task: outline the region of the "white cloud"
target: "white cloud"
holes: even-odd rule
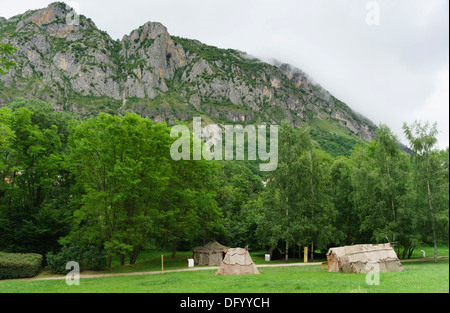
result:
[[[436,74],[435,81],[435,87],[434,91],[425,101],[423,105],[411,113],[412,119],[433,122],[437,122],[440,133],[438,136],[438,145],[442,148],[449,146],[449,124],[448,120],[449,112],[449,69],[447,67],[442,69]]]

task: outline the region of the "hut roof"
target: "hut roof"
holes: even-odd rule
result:
[[[226,253],[228,251],[228,247],[222,245],[216,241],[212,241],[203,246],[200,246],[193,249],[193,252],[196,253],[205,253],[218,252],[222,252]]]
[[[228,250],[228,251],[216,275],[232,275],[255,274],[260,274],[256,267],[247,249],[239,248],[232,248]]]
[[[403,271],[401,264],[395,252],[390,244],[365,244],[366,245],[343,246],[345,247],[330,248],[327,254],[328,263],[329,267],[329,271],[358,272],[366,272],[370,270],[369,264],[375,262],[380,265],[380,271],[386,272],[389,271]]]

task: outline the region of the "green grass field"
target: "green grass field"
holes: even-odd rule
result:
[[[367,285],[365,274],[329,273],[318,265],[282,267],[259,268],[261,275],[233,276],[216,276],[216,269],[188,272],[181,272],[160,274],[93,278],[82,278],[79,286],[70,286],[66,285],[65,279],[53,280],[12,280],[0,281],[0,293],[305,293],[422,293],[449,292],[449,260],[440,260],[438,264],[428,261],[402,262],[405,272],[389,273],[380,273],[380,285]],[[100,272],[106,274],[157,271],[161,270],[161,252],[144,252],[135,265],[120,266],[115,259],[111,269]],[[187,268],[187,259],[191,257],[191,252],[180,252],[174,260],[170,259],[170,252],[165,252],[164,270]],[[284,260],[265,262],[262,252],[252,252],[252,258],[256,264],[285,264]],[[422,257],[420,250],[425,250],[427,257],[432,256],[433,247],[422,247],[413,254],[413,259]],[[439,247],[439,256],[448,256],[449,247]],[[38,279],[53,276],[45,270],[39,274]],[[291,259],[290,262],[299,262],[299,259]]]
[[[114,258],[113,260],[111,269],[103,271],[105,273],[124,273],[148,271],[156,271],[161,270],[161,254],[164,254],[164,269],[168,270],[186,268],[188,259],[192,257],[192,251],[182,252],[177,252],[176,259],[171,259],[171,251],[168,250],[163,252],[159,251],[142,251],[136,263],[132,266],[128,265],[120,266],[118,258]],[[286,263],[284,259],[280,260],[273,260],[267,263],[264,258],[265,251],[252,251],[250,253],[255,264],[284,264]],[[424,249],[427,257],[432,257],[435,249],[431,246],[421,246],[415,249],[411,258],[422,258],[422,252],[419,251]],[[449,256],[449,246],[440,246],[438,249],[438,256]],[[288,263],[296,263],[303,262],[303,259],[294,258],[290,258]],[[326,258],[315,257],[314,262],[321,262],[326,261]],[[48,272],[43,272],[40,276],[44,277],[48,275]]]
[[[380,285],[366,285],[365,274],[328,273],[319,266],[260,268],[260,275],[235,276],[215,276],[215,270],[210,270],[191,272],[184,272],[149,275],[81,279],[79,286],[68,286],[64,280],[28,281],[0,281],[0,292],[5,293],[130,293],[271,293],[403,293],[422,293],[449,292],[449,261],[441,261],[437,264],[426,262],[413,262],[404,264],[405,272],[389,273],[380,273]]]

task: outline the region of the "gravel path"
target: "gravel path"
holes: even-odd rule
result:
[[[130,276],[149,275],[161,274],[161,271],[146,271],[144,272],[118,273],[104,274],[80,274],[80,279],[96,278],[109,277]],[[255,265],[258,267],[256,268],[275,267],[302,266],[321,265],[321,262],[312,262],[308,263],[299,263],[277,264],[269,264]],[[187,272],[188,271],[214,270],[218,270],[220,268],[217,266],[210,266],[206,267],[199,267],[189,268],[170,270],[164,270],[164,273]],[[66,279],[66,276],[57,275],[59,276],[40,277],[40,278],[19,279],[22,280],[38,281],[43,280],[62,280]]]

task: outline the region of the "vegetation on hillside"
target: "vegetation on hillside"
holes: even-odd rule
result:
[[[141,43],[148,48],[161,38],[115,42],[82,16],[82,41],[52,37],[48,43],[50,52],[45,56],[32,49],[19,65],[13,47],[0,44],[0,75],[14,69],[16,78],[0,84],[0,95],[9,99],[8,106],[0,108],[0,251],[14,253],[36,253],[47,256],[44,261],[63,273],[65,258],[75,254],[88,269],[113,265],[113,258],[118,257],[121,265],[135,264],[142,251],[170,248],[173,259],[178,253],[215,239],[228,246],[248,246],[254,250],[268,250],[284,256],[286,261],[300,253],[302,247],[309,246],[312,252],[324,252],[331,246],[365,243],[392,242],[402,257],[409,258],[420,243],[431,244],[435,247],[449,242],[449,151],[436,148],[437,126],[418,123],[403,126],[411,149],[409,155],[399,147],[398,139],[386,125],[379,125],[372,141],[363,141],[350,123],[362,123],[370,136],[376,127],[359,115],[315,85],[303,82],[300,72],[283,73],[290,70],[288,65],[275,66],[260,62],[238,51],[214,48],[192,40],[173,37],[173,41],[196,61],[179,68],[173,67],[173,54],[164,52],[158,80],[158,91],[152,99],[145,97],[113,98],[109,95],[94,95],[97,86],[91,81],[87,94],[76,93],[62,68],[50,73],[46,84],[42,84],[45,71],[36,69],[29,59],[42,58],[47,70],[52,68],[57,53],[69,51],[84,67],[79,71],[112,74],[98,82],[135,79],[147,64],[133,54],[125,64],[122,48]],[[277,123],[279,127],[277,170],[265,173],[258,171],[261,160],[247,161],[174,161],[169,154],[174,140],[168,125],[189,120],[194,114],[210,122],[241,124]],[[237,92],[258,87],[274,87],[265,91],[276,101],[271,103],[265,95],[257,99],[260,111],[247,105],[245,95],[234,101],[224,96],[202,96],[218,77]],[[29,12],[10,22],[0,21],[0,39],[8,38],[19,44],[26,43],[36,30],[43,36],[49,35],[42,29],[26,23],[19,34],[12,28],[35,12]],[[183,79],[196,64],[198,80]],[[22,93],[49,100],[17,98]],[[172,79],[164,78],[164,69],[174,71]]]
[[[397,139],[387,127],[381,124],[373,141],[358,143],[348,155],[329,154],[316,145],[306,128],[294,128],[287,123],[280,124],[279,141],[279,163],[276,171],[262,174],[258,170],[258,161],[173,161],[169,152],[171,144],[176,138],[170,137],[170,128],[164,123],[154,123],[135,114],[128,114],[122,117],[104,114],[85,120],[71,113],[54,110],[50,103],[29,99],[20,99],[0,110],[0,250],[6,252],[55,254],[64,246],[95,247],[109,256],[110,264],[113,256],[119,256],[122,264],[135,263],[140,251],[170,246],[174,258],[178,250],[186,250],[215,239],[228,246],[248,246],[256,250],[271,248],[288,258],[299,254],[299,247],[310,246],[316,251],[324,251],[331,246],[357,243],[396,242],[400,255],[408,258],[419,243],[448,244],[448,165],[449,151],[435,148],[435,127],[417,124],[405,127],[410,133],[413,155],[408,155],[398,147]],[[427,141],[426,149],[419,145]]]

